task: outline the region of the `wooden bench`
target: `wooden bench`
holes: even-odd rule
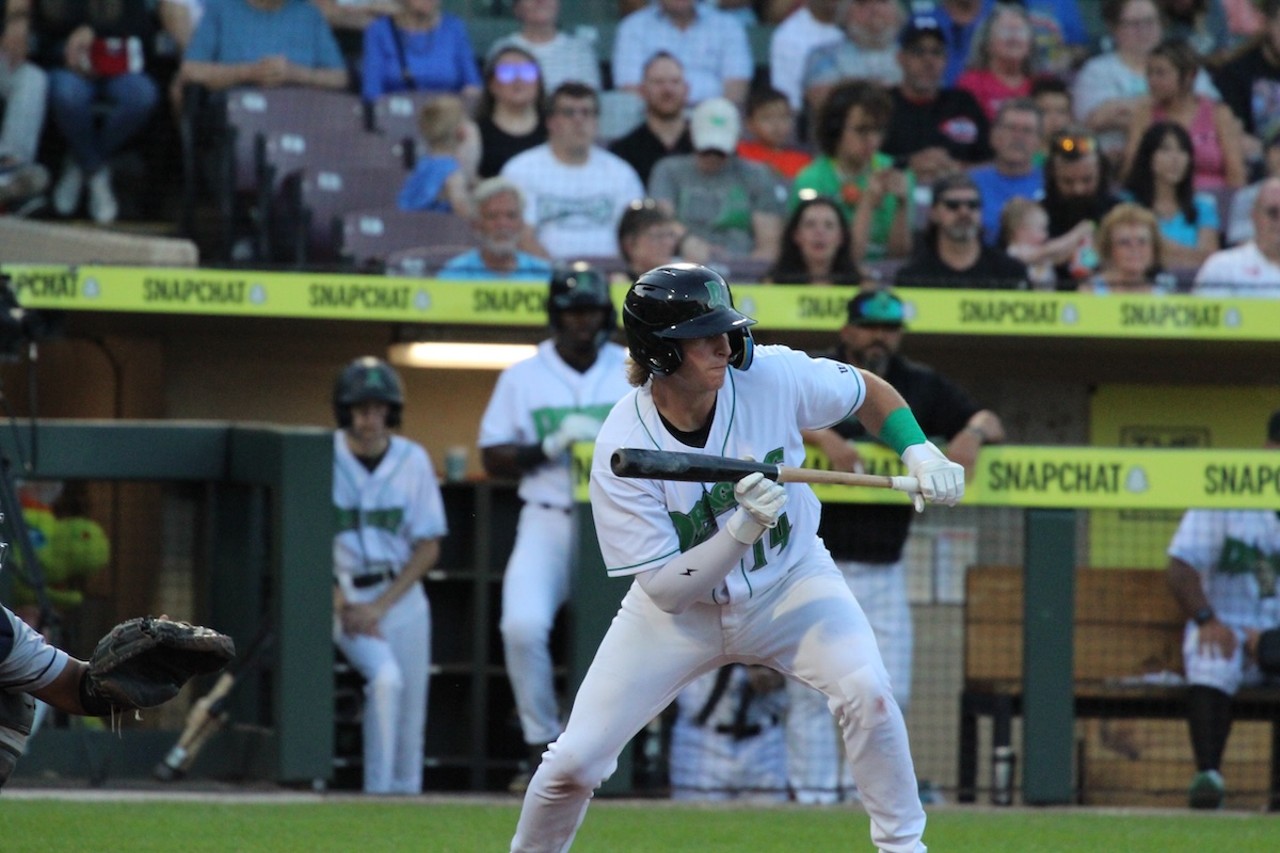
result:
[[[1079,569],[1076,574],[1073,649],[1074,706],[1076,718],[1186,719],[1186,687],[1159,683],[1151,674],[1182,672],[1181,647],[1185,621],[1165,584],[1164,572],[1150,569]],[[974,802],[978,768],[978,719],[986,715],[992,718],[992,750],[1011,745],[1012,718],[1021,714],[1023,679],[1023,572],[1020,567],[974,566],[967,571],[964,625],[964,684],[961,698],[958,767],[958,800]],[[1280,808],[1280,690],[1264,688],[1242,690],[1235,698],[1233,712],[1235,720],[1263,720],[1272,722],[1268,805],[1273,810]],[[1187,766],[1187,779],[1195,768]]]

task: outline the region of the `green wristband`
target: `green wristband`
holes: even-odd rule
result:
[[[926,443],[927,439],[910,409],[906,406],[892,411],[884,422],[879,435],[880,439],[900,455],[904,452],[906,448],[913,445]]]

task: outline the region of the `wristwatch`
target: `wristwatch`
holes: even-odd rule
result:
[[[1202,626],[1216,618],[1216,615],[1212,607],[1207,606],[1198,610],[1192,617],[1197,626]]]

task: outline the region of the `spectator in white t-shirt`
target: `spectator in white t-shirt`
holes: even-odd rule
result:
[[[1280,298],[1280,178],[1271,177],[1262,182],[1252,210],[1254,238],[1240,245],[1215,252],[1204,261],[1196,275],[1193,292],[1199,295],[1218,297],[1235,297],[1246,296]]]
[[[502,48],[514,45],[525,50],[536,58],[543,76],[543,84],[547,91],[552,91],[562,83],[572,81],[583,83],[598,91],[601,87],[600,68],[592,42],[578,35],[571,35],[557,29],[560,7],[560,0],[515,0],[512,10],[521,25],[520,30],[495,42],[487,55],[493,58]]]
[[[631,201],[644,196],[644,188],[634,169],[622,159],[594,144],[598,129],[599,101],[595,91],[582,83],[564,83],[551,94],[546,118],[548,142],[516,155],[502,168],[501,175],[516,184],[526,196],[525,220],[534,230],[538,241],[554,259],[588,256],[609,256],[615,254],[617,222]]]
[[[840,41],[844,32],[836,22],[839,0],[808,0],[798,6],[774,31],[770,41],[769,58],[771,86],[787,96],[793,110],[798,114],[804,107],[802,77],[809,52],[816,47]]]

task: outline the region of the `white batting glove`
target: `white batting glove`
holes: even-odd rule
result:
[[[579,413],[574,413],[565,417],[558,430],[565,433],[574,441],[583,442],[594,441],[603,423],[592,416]]]
[[[562,457],[574,442],[583,441],[594,441],[602,425],[599,420],[580,413],[574,413],[565,417],[556,431],[542,439],[542,451],[548,460],[554,461]]]
[[[917,512],[923,512],[925,500],[953,507],[963,497],[965,486],[965,475],[963,466],[951,461],[931,442],[909,446],[901,455],[912,476],[919,481],[920,491],[911,495]]]
[[[766,529],[776,526],[787,500],[785,489],[782,485],[767,479],[760,472],[753,472],[738,481],[734,489],[738,507],[725,525],[729,535],[742,544],[753,544],[762,536]]]

